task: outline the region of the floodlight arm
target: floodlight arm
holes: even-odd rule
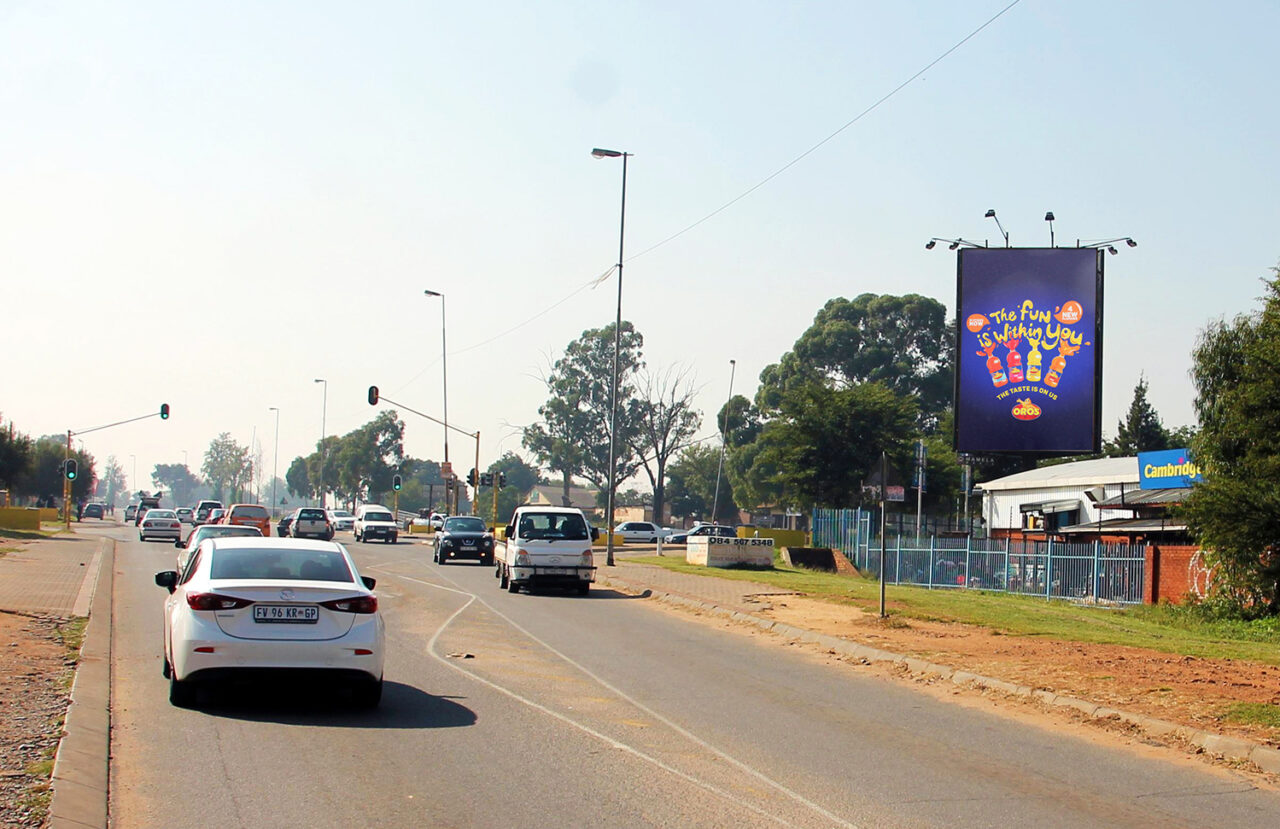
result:
[[[934,248],[937,242],[944,242],[948,243],[948,249],[954,250],[960,247],[982,248],[988,246],[960,238],[953,239],[937,237],[933,237],[926,243],[925,248],[930,250]]]
[[[1111,245],[1117,242],[1124,242],[1128,246],[1132,248],[1137,246],[1137,242],[1130,237],[1117,237],[1109,239],[1097,241],[1088,241],[1082,242],[1078,238],[1077,243],[1077,247],[1092,248],[1103,248]]]

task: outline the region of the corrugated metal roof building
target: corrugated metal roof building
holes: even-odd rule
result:
[[[999,536],[1021,532],[1056,532],[1061,528],[1074,525],[1094,523],[1109,517],[1098,509],[1097,502],[1120,496],[1122,491],[1136,492],[1140,483],[1137,457],[1122,457],[1073,462],[1040,468],[977,484],[974,491],[983,493],[983,516],[989,534]]]

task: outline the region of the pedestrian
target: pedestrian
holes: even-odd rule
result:
[[[84,508],[84,504],[83,500],[79,500],[76,504],[76,516],[77,522],[81,521],[83,513]]]

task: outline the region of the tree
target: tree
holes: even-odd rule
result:
[[[216,501],[238,501],[242,498],[243,486],[251,480],[252,466],[248,447],[239,445],[226,431],[211,441],[205,456],[202,472],[212,488]]]
[[[336,451],[331,450],[331,457],[336,468],[336,491],[353,501],[365,495],[381,495],[391,491],[393,475],[404,459],[403,444],[404,423],[399,419],[395,411],[388,410],[380,413],[370,422],[343,436],[337,442]]]
[[[306,457],[298,456],[291,463],[286,473],[285,481],[289,492],[296,498],[305,499],[313,497],[315,493],[309,476],[308,463]]]
[[[26,473],[15,485],[16,492],[41,498],[61,498],[64,481],[64,460],[68,457],[66,435],[49,435],[38,438],[32,445],[32,461]],[[69,456],[77,461],[77,478],[72,482],[71,495],[73,500],[86,500],[93,491],[95,482],[94,460],[92,455],[82,450],[73,450]]]
[[[123,468],[114,455],[108,455],[98,487],[100,493],[109,505],[119,505],[121,497],[127,503],[129,496],[127,478]]]
[[[1158,415],[1147,399],[1148,384],[1141,374],[1134,391],[1134,396],[1126,417],[1118,422],[1116,438],[1106,446],[1106,454],[1113,457],[1133,456],[1140,452],[1161,450],[1170,448],[1168,432],[1164,428]]]
[[[539,463],[560,475],[563,492],[567,499],[572,477],[580,475],[602,490],[607,489],[609,468],[611,402],[615,325],[611,324],[603,328],[587,330],[567,347],[565,355],[555,363],[544,381],[551,396],[538,410],[542,421],[524,428],[523,445],[532,452]],[[618,398],[615,451],[615,481],[620,482],[630,478],[639,469],[639,460],[633,449],[639,417],[638,403],[633,398],[631,379],[643,365],[641,351],[643,339],[629,321],[622,322],[618,366]]]
[[[15,431],[13,423],[9,423],[6,429],[0,421],[0,488],[14,489],[18,482],[29,475],[33,457],[33,443],[27,435]]]
[[[720,457],[720,447],[697,443],[686,447],[668,468],[669,481],[667,487],[672,516],[686,518],[716,520],[711,514],[716,472]],[[730,489],[722,484],[722,489],[719,512],[721,516],[733,516],[737,511]]]
[[[686,372],[672,368],[657,377],[647,372],[641,372],[638,384],[638,403],[636,410],[639,417],[631,449],[641,461],[652,487],[654,522],[662,523],[665,505],[666,469],[669,459],[677,452],[690,444],[701,423],[701,417],[693,408],[694,388]]]
[[[814,321],[780,362],[764,369],[756,402],[766,414],[780,405],[781,397],[790,390],[820,380],[838,390],[869,382],[878,382],[899,395],[917,397],[922,426],[930,430],[936,427],[937,417],[949,406],[952,393],[952,354],[955,330],[947,322],[945,306],[937,300],[914,294],[895,296],[866,293],[851,300],[842,297],[829,300],[816,315]]]
[[[493,475],[495,487],[501,474],[506,474],[506,486],[498,490],[497,523],[501,524],[511,517],[516,507],[525,502],[527,495],[539,481],[539,470],[526,462],[513,452],[506,451],[501,458],[491,464],[486,471]],[[476,497],[476,513],[487,518],[491,517],[493,508],[493,489],[489,487],[479,487]]]
[[[1193,353],[1192,377],[1197,391],[1195,406],[1201,429],[1191,448],[1206,480],[1194,487],[1182,510],[1194,539],[1204,546],[1217,568],[1211,588],[1216,596],[1246,615],[1280,615],[1280,490],[1275,483],[1280,477],[1280,347],[1280,267],[1265,283],[1262,311],[1210,324],[1200,335]]]
[[[817,382],[791,389],[780,401],[780,415],[765,425],[758,441],[761,447],[756,463],[771,464],[786,492],[785,506],[809,506],[844,507],[859,501],[862,483],[884,449],[890,453],[890,460],[902,468],[909,468],[910,447],[915,428],[916,408],[914,400],[897,394],[881,383],[864,383],[836,390]]]
[[[152,481],[159,485],[163,491],[167,491],[177,505],[193,503],[193,497],[200,481],[189,469],[185,464],[156,464],[152,476]]]

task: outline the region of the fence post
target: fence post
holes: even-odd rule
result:
[[[1100,539],[1096,539],[1094,543],[1093,570],[1093,596],[1096,602],[1101,600],[1100,591],[1100,575],[1099,566],[1101,543]]]
[[[1051,592],[1053,555],[1053,540],[1051,536],[1048,539],[1048,546],[1045,567],[1045,594],[1046,598],[1051,598]]]
[[[965,558],[964,581],[964,586],[967,590],[971,584],[970,575],[970,559],[972,543],[971,537],[966,536]]]
[[[895,575],[894,584],[901,584],[900,577],[901,553],[901,541],[902,537],[900,531],[895,542],[895,555],[896,559],[895,564]]]
[[[929,589],[932,589],[934,580],[935,556],[934,541],[934,536],[931,535],[929,539],[929,568],[928,585]]]
[[[1010,537],[1006,536],[1004,551],[1004,569],[1002,573],[1002,588],[1005,592],[1009,592],[1009,564],[1010,542]]]

